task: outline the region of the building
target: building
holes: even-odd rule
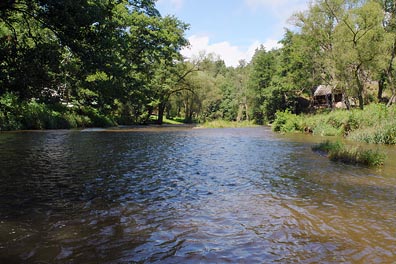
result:
[[[335,105],[336,103],[341,102],[343,97],[341,92],[335,91],[334,91],[332,87],[328,85],[319,85],[316,89],[314,93],[314,105],[320,107],[331,107]]]

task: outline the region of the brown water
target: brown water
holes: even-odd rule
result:
[[[267,128],[215,129],[207,130],[175,129],[140,131],[95,132],[65,131],[0,133],[0,263],[391,263],[396,261],[396,199],[395,148],[385,148],[390,157],[384,169],[378,170],[333,163],[311,151],[311,145],[321,139],[307,136],[283,136],[274,134]]]

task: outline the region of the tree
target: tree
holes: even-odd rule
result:
[[[337,55],[336,60],[336,64],[339,72],[348,72],[353,78],[353,83],[356,89],[355,92],[359,101],[359,108],[364,109],[364,99],[365,85],[370,79],[373,69],[377,68],[379,55],[382,49],[382,45],[384,40],[384,33],[382,25],[382,10],[380,5],[372,1],[365,2],[353,2],[349,3],[349,9],[337,15],[339,22],[335,30],[335,39],[334,48]],[[334,14],[337,11],[331,10]]]
[[[276,73],[277,65],[277,58],[274,51],[267,52],[264,46],[262,46],[256,50],[251,62],[251,67],[249,79],[249,99],[253,118],[259,123],[263,123],[266,118],[271,119],[271,116],[266,116],[266,111],[262,107],[264,103],[268,98],[269,91],[272,86],[273,77]]]
[[[379,86],[377,99],[381,100],[382,98],[383,91],[386,85],[391,90],[392,94],[388,102],[388,106],[392,104],[396,97],[395,80],[395,73],[394,64],[396,53],[396,2],[393,0],[381,0],[377,1],[381,6],[383,11],[383,19],[382,23],[385,33],[385,48],[383,49],[385,52],[382,59],[384,63],[381,68]]]
[[[180,49],[188,44],[183,34],[188,25],[173,17],[161,17],[155,6],[155,0],[85,0],[77,2],[73,0],[30,0],[2,1],[0,8],[0,54],[2,61],[0,65],[0,78],[1,92],[14,92],[23,100],[33,99],[48,103],[56,97],[60,100],[73,101],[78,105],[80,110],[87,107],[108,115],[116,115],[120,117],[124,115],[134,115],[137,122],[154,100],[162,100],[162,93],[157,91],[168,89],[163,87],[154,87],[153,76],[163,76],[166,80],[165,84],[177,79],[177,64],[182,61]]]

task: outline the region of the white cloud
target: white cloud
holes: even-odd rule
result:
[[[239,61],[242,60],[249,62],[254,54],[256,49],[262,44],[264,45],[267,50],[280,47],[276,40],[270,39],[263,43],[261,43],[258,41],[254,41],[246,48],[234,45],[227,41],[216,43],[210,44],[210,40],[209,36],[205,35],[198,36],[194,35],[189,38],[191,47],[181,50],[184,57],[191,58],[196,57],[204,51],[206,54],[213,53],[219,56],[223,59],[226,65],[235,67],[239,65]]]
[[[266,49],[268,51],[273,49],[277,49],[282,47],[282,44],[278,43],[278,41],[274,39],[267,39],[263,44],[263,45]]]
[[[298,12],[303,11],[307,9],[309,5],[309,0],[249,0],[244,0],[245,5],[251,10],[249,11],[260,14],[269,14],[271,17],[271,26],[272,34],[271,38],[276,39],[281,39],[284,32],[284,28],[290,28],[291,24],[290,23],[292,15]],[[266,47],[275,47],[277,48],[281,46],[274,40],[268,39],[265,44]]]

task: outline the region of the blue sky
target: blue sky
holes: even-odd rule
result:
[[[308,4],[306,0],[280,0],[276,1],[270,0],[157,0],[157,7],[162,15],[174,15],[183,21],[190,24],[190,30],[186,32],[186,36],[190,41],[191,47],[182,52],[185,56],[190,57],[196,56],[199,52],[204,50],[208,53],[216,53],[226,62],[227,66],[237,66],[239,60],[244,59],[249,62],[255,50],[262,43],[268,50],[279,46],[278,42],[283,36],[285,27],[291,28],[292,26],[286,22],[294,12],[307,9]]]

